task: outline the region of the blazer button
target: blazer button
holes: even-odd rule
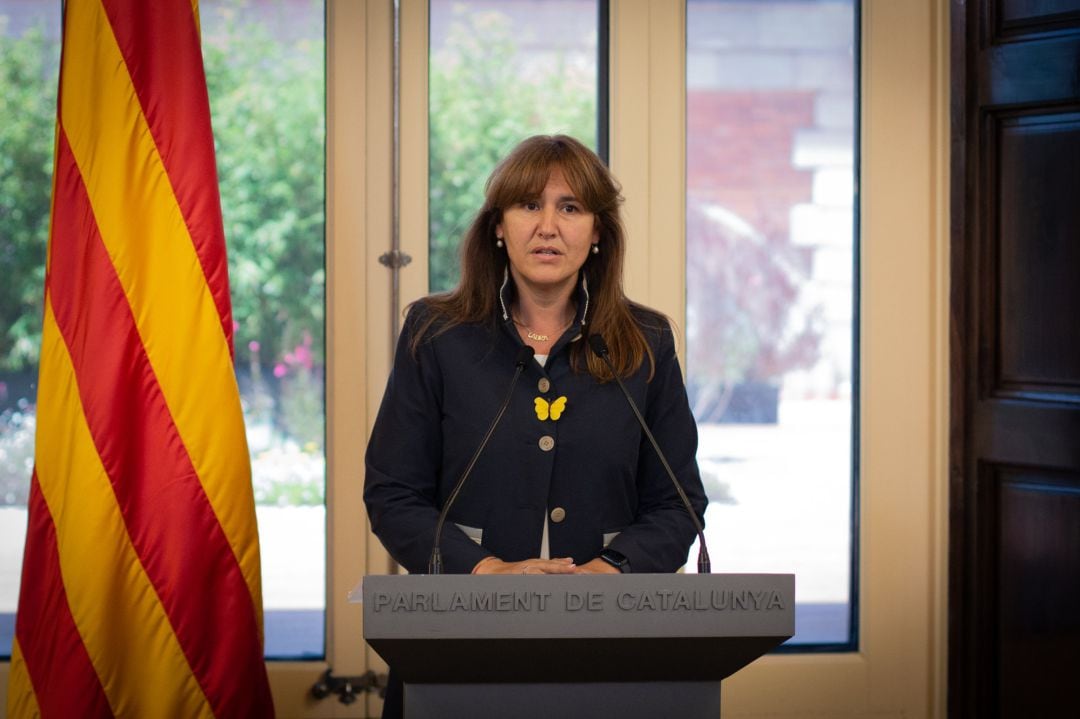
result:
[[[550,513],[550,518],[552,522],[557,523],[561,523],[565,519],[566,513],[565,509],[561,507],[555,507]]]
[[[546,393],[550,390],[551,384],[548,378],[545,377],[540,379],[538,383],[538,390],[542,393]]]
[[[541,437],[538,443],[540,449],[546,452],[552,450],[555,445],[555,440],[550,436],[546,435]]]

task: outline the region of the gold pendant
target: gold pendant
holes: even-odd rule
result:
[[[527,337],[532,340],[540,342],[545,342],[549,340],[549,336],[535,333],[530,330],[527,333]]]

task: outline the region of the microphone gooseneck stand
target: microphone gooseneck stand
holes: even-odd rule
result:
[[[653,435],[634,400],[625,386],[610,359],[608,347],[601,334],[593,334],[588,337],[589,344],[594,353],[603,360],[608,367],[631,408],[637,420],[651,444],[673,484],[697,531],[699,539],[699,551],[697,563],[698,572],[702,574],[711,574],[711,566],[702,525],[692,506],[682,486],[676,477],[658,443]]]
[[[466,481],[506,411],[510,402],[517,383],[527,363],[533,356],[535,352],[532,347],[525,345],[519,349],[515,359],[516,369],[504,399],[495,417],[472,457],[448,497],[439,515],[435,528],[433,545],[428,567],[428,573],[434,575],[442,573],[442,560],[440,547],[442,531],[451,507],[460,493]]]

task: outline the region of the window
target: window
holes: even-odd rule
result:
[[[48,234],[60,31],[60,6],[42,3],[4,4],[0,9],[0,113],[4,120],[0,125],[0,276],[6,278],[0,284],[0,657],[11,656],[27,520],[27,503],[33,465],[37,371],[41,337],[45,255]]]
[[[797,576],[797,633],[788,645],[853,646],[853,433],[858,369],[853,363],[855,267],[854,208],[856,125],[855,5],[853,0],[789,0],[746,3],[732,0],[691,0],[687,6],[687,368],[689,393],[700,431],[699,462],[710,499],[706,532],[716,571],[794,571]]]
[[[325,340],[324,181],[325,107],[324,14],[322,3],[301,0],[273,3],[203,0],[200,4],[204,56],[215,139],[225,234],[228,247],[235,332],[235,359],[251,459],[260,538],[265,619],[265,653],[268,658],[323,657],[324,651],[326,524],[325,493]]]
[[[599,3],[595,0],[562,0],[553,3],[536,0],[430,0],[429,135],[429,284],[432,291],[452,289],[458,278],[458,243],[483,201],[483,185],[496,163],[521,140],[533,134],[570,134],[596,150],[598,137],[597,102],[600,92],[598,52]]]

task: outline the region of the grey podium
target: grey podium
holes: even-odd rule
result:
[[[794,574],[631,574],[544,576],[405,575],[364,577],[362,593],[365,639],[404,681],[406,718],[551,717],[719,717],[721,681],[794,635]]]

